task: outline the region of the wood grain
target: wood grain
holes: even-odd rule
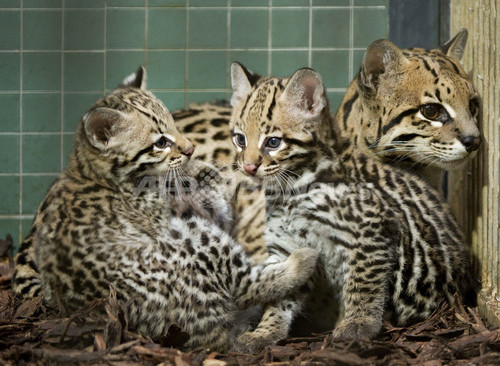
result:
[[[480,126],[483,136],[483,143],[475,159],[462,171],[454,172],[450,177],[449,198],[459,222],[472,246],[475,257],[475,266],[481,277],[482,285],[480,300],[480,312],[491,323],[500,325],[500,282],[500,221],[500,84],[499,48],[500,36],[500,0],[451,0],[451,34],[455,34],[460,29],[466,27],[469,32],[468,44],[462,61],[466,71],[471,70],[472,79],[482,99],[482,116]]]

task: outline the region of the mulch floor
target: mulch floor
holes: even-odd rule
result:
[[[458,302],[452,307],[444,305],[428,319],[411,327],[399,328],[386,324],[383,333],[375,340],[351,340],[334,338],[329,334],[317,334],[304,338],[290,338],[255,355],[236,353],[221,354],[201,348],[189,351],[176,348],[183,340],[183,334],[170,334],[160,343],[155,343],[148,338],[135,333],[128,328],[124,304],[120,304],[112,294],[106,300],[97,300],[90,305],[64,317],[59,311],[47,309],[39,298],[20,304],[15,304],[10,287],[12,268],[9,241],[0,240],[0,254],[4,256],[0,264],[0,364],[11,365],[97,364],[102,365],[173,365],[177,366],[196,365],[210,366],[239,365],[414,365],[436,366],[441,365],[500,365],[500,329],[487,328],[474,309],[465,308]]]

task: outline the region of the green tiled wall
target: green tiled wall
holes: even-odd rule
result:
[[[307,66],[317,69],[323,76],[333,109],[337,107],[349,82],[356,72],[365,47],[374,40],[388,37],[388,0],[36,0],[0,0],[0,21],[3,31],[0,35],[0,171],[0,238],[11,232],[17,244],[29,230],[34,212],[50,185],[64,167],[73,144],[73,134],[80,117],[95,100],[114,87],[142,64],[148,69],[148,87],[160,97],[171,110],[196,102],[230,97],[229,65],[233,61],[240,61],[252,70],[263,74],[288,75],[300,67]]]

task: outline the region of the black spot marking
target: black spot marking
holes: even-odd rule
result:
[[[348,100],[344,105],[343,110],[344,114],[343,119],[344,129],[347,129],[347,120],[351,112],[353,104],[357,99],[359,96],[358,92],[356,92],[351,99]]]

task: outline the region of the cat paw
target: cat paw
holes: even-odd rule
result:
[[[382,327],[382,320],[372,317],[358,317],[360,318],[344,319],[333,331],[333,336],[335,337],[356,339],[365,338],[374,338],[380,331]]]
[[[238,336],[236,340],[233,345],[232,350],[236,352],[256,354],[262,351],[265,347],[274,345],[280,340],[286,337],[286,334],[284,337],[277,334],[271,333],[266,333],[255,331],[247,331]]]
[[[311,248],[301,248],[292,252],[288,259],[291,264],[291,270],[297,275],[307,280],[313,273],[316,267],[317,260],[319,255],[318,251]]]

